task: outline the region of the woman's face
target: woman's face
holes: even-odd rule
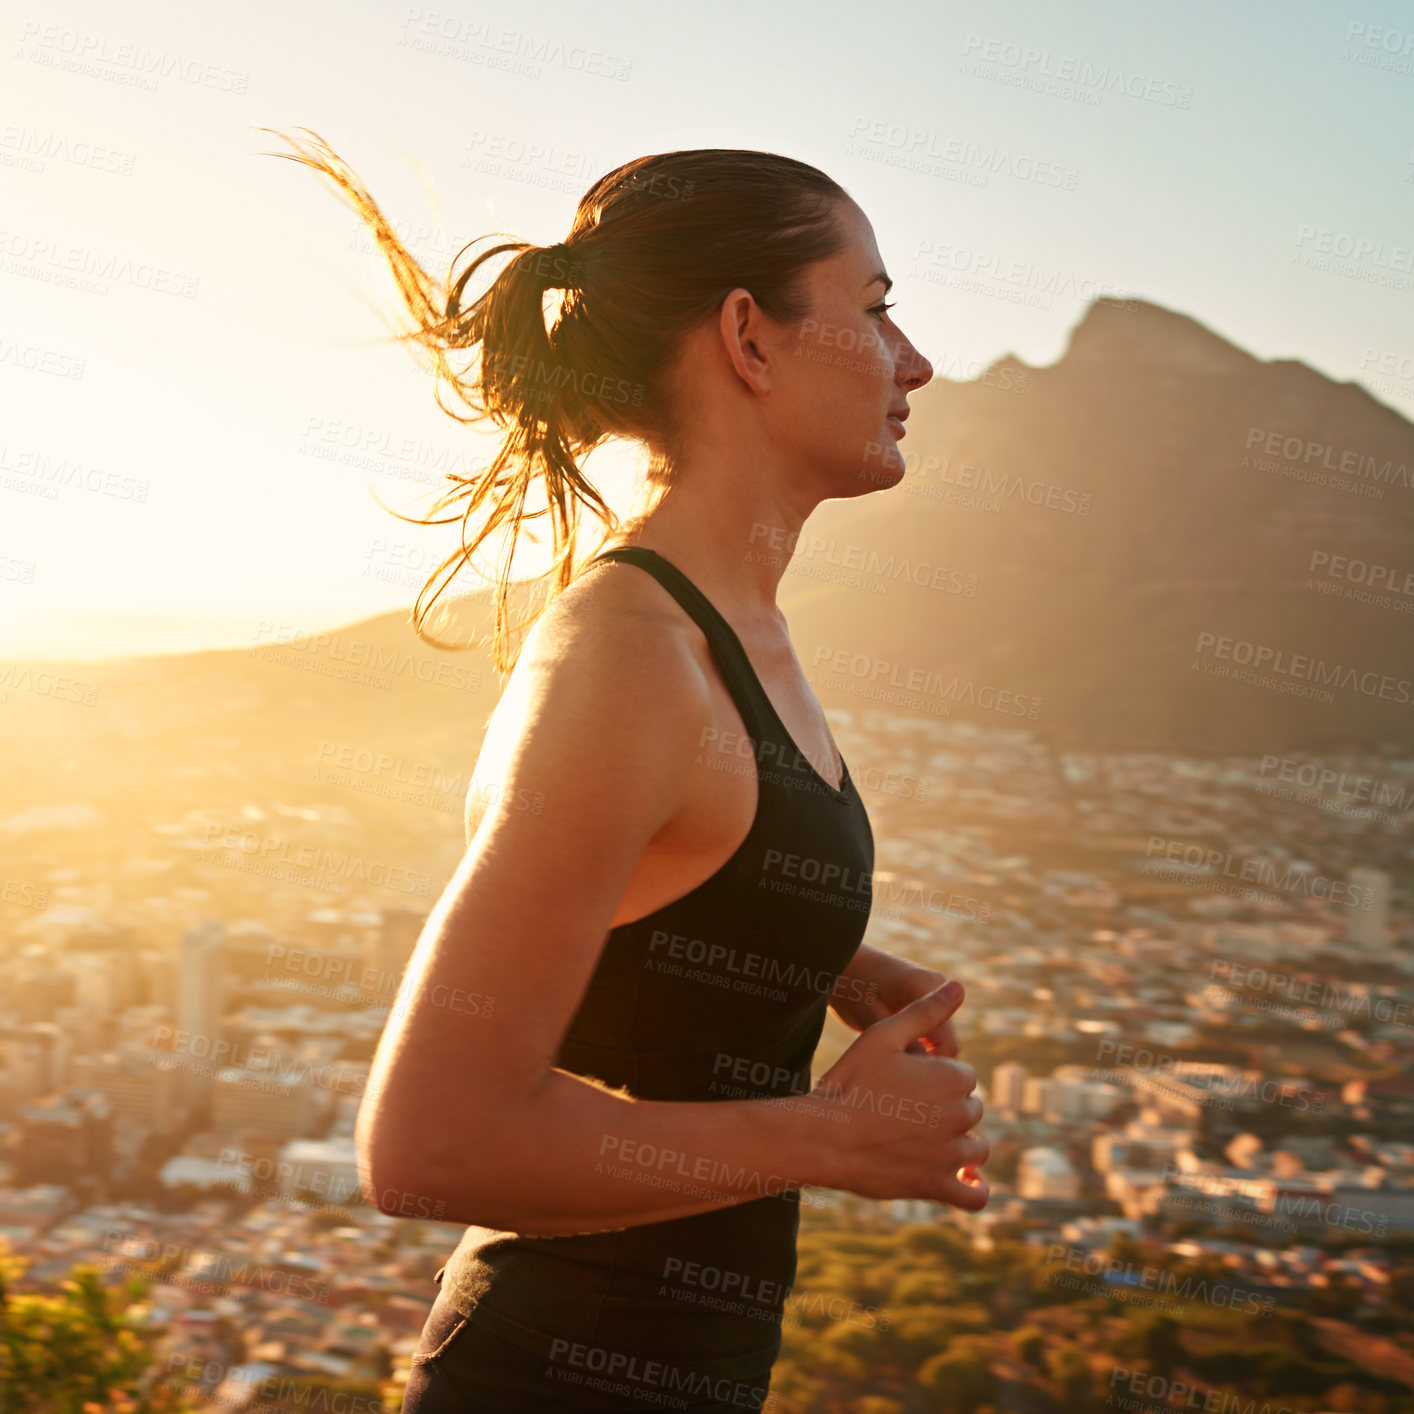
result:
[[[791,328],[790,339],[775,350],[780,360],[773,388],[778,430],[799,447],[813,479],[823,480],[820,499],[851,497],[898,484],[906,472],[899,443],[905,430],[897,414],[908,414],[907,395],[931,380],[934,370],[886,311],[888,283],[870,223],[854,202],[839,202],[836,213],[849,239],[843,252],[807,267],[813,312]]]

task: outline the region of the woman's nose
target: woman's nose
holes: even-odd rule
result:
[[[900,380],[906,391],[913,391],[927,384],[933,378],[933,370],[929,361],[909,343],[908,348],[909,357],[902,362],[903,372]]]

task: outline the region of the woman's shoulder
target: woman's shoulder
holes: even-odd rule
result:
[[[505,791],[516,762],[532,767],[541,756],[591,751],[612,770],[617,756],[642,764],[646,736],[670,751],[681,736],[684,753],[712,718],[709,649],[687,615],[649,575],[617,562],[608,562],[570,583],[535,621],[488,722],[469,794],[466,824],[469,838],[482,813],[471,802]]]
[[[566,588],[552,600],[527,637],[521,661],[540,669],[566,655],[581,660],[607,654],[617,661],[645,662],[666,668],[675,660],[704,661],[697,648],[702,639],[690,616],[655,577],[632,563],[608,559],[584,566]]]

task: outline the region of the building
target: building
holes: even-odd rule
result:
[[[991,1098],[993,1105],[999,1109],[1019,1114],[1024,1110],[1025,1090],[1028,1074],[1025,1067],[1015,1062],[1006,1062],[994,1067]]]
[[[1076,1199],[1080,1192],[1080,1178],[1069,1159],[1057,1149],[1044,1147],[1035,1147],[1024,1151],[1020,1156],[1017,1169],[1016,1190],[1020,1197],[1030,1199]]]
[[[281,1375],[287,1375],[287,1367],[265,1361],[255,1361],[246,1364],[230,1367],[210,1397],[218,1406],[230,1408],[243,1408],[258,1402],[264,1389],[277,1386]]]
[[[1219,1108],[1230,1103],[1230,1096],[1241,1073],[1232,1067],[1186,1062],[1179,1074],[1176,1068],[1162,1072],[1134,1068],[1128,1072],[1130,1083],[1142,1104],[1155,1110],[1175,1127],[1194,1129],[1202,1125],[1206,1116],[1206,1105],[1215,1098]]]
[[[1353,1079],[1344,1083],[1341,1092],[1341,1099],[1352,1111],[1356,1117],[1377,1117],[1383,1119],[1406,1119],[1414,1115],[1414,1080],[1401,1075]]]
[[[1331,1189],[1330,1196],[1333,1207],[1326,1219],[1348,1230],[1370,1231],[1369,1220],[1374,1219],[1376,1233],[1383,1237],[1385,1231],[1393,1233],[1408,1233],[1414,1230],[1414,1188],[1384,1184],[1378,1187],[1340,1185]]]
[[[1391,896],[1391,877],[1386,871],[1365,866],[1355,866],[1347,872],[1347,881],[1352,887],[1352,898],[1346,904],[1347,912],[1345,938],[1350,945],[1380,952],[1387,946]]]
[[[82,1177],[106,1177],[110,1170],[112,1150],[112,1105],[100,1090],[76,1087],[64,1092],[58,1092],[21,1107],[16,1167],[21,1184],[63,1184]]]
[[[48,1023],[58,1008],[72,1003],[75,995],[76,981],[74,974],[64,969],[51,967],[30,967],[19,975],[7,978],[6,1001],[17,1008],[22,1020],[39,1023]]]
[[[116,1042],[119,1049],[130,1046],[149,1052],[159,1027],[172,1025],[172,1012],[161,1004],[148,1004],[127,1007],[116,1019]]]
[[[1126,1098],[1126,1088],[1113,1082],[1091,1078],[1094,1072],[1081,1065],[1061,1065],[1053,1071],[1042,1109],[1042,1117],[1050,1122],[1061,1123],[1081,1122],[1106,1117]]]
[[[1200,937],[1200,946],[1214,953],[1221,960],[1239,959],[1254,962],[1270,962],[1290,952],[1318,944],[1321,935],[1307,925],[1293,925],[1273,922],[1247,923],[1225,921],[1216,925],[1210,925]],[[1211,980],[1222,981],[1221,973]]]
[[[9,1074],[17,1096],[20,1100],[31,1100],[63,1088],[68,1079],[68,1066],[72,1043],[68,1033],[51,1021],[29,1023],[7,1037],[0,1038],[0,1060]]]
[[[73,1207],[73,1202],[66,1186],[62,1184],[40,1184],[21,1189],[0,1189],[0,1237],[14,1246],[32,1242]]]
[[[1043,1114],[1049,1105],[1051,1092],[1056,1086],[1050,1077],[1026,1075],[1022,1082],[1022,1097],[1021,1112],[1037,1116]]]
[[[117,1117],[123,1121],[160,1134],[170,1133],[177,1128],[181,1118],[180,1080],[177,1071],[153,1065],[150,1050],[126,1046],[115,1051],[75,1058],[72,1067],[75,1084],[97,1089],[107,1096]]]
[[[1107,1116],[1126,1098],[1124,1087],[1112,1082],[1087,1078],[1093,1073],[1083,1066],[1060,1066],[1050,1077],[1024,1076],[1021,1083],[1022,1112],[1038,1116],[1050,1124],[1070,1124]]]
[[[77,954],[72,956],[75,975],[74,1003],[96,1019],[106,1019],[135,1000],[135,985],[131,969],[126,958],[110,951]]]
[[[222,1134],[233,1134],[248,1130],[272,1137],[286,1139],[308,1135],[316,1115],[309,1077],[296,1073],[283,1074],[270,1070],[228,1065],[219,1071],[211,1090],[211,1121],[213,1129]]]
[[[189,1185],[205,1189],[231,1186],[243,1194],[250,1193],[252,1185],[248,1172],[241,1166],[210,1157],[185,1153],[172,1156],[160,1169],[159,1177],[165,1187],[174,1188]]]
[[[1184,1128],[1163,1126],[1157,1122],[1158,1115],[1146,1109],[1139,1118],[1131,1120],[1122,1130],[1111,1130],[1096,1134],[1092,1141],[1092,1163],[1097,1173],[1103,1174],[1115,1170],[1158,1170],[1175,1163],[1179,1154],[1189,1149],[1192,1141],[1190,1131]]]
[[[351,1135],[337,1135],[326,1139],[301,1138],[292,1140],[280,1149],[278,1166],[283,1196],[294,1198],[302,1192],[313,1194],[332,1204],[363,1203],[364,1199],[361,1192],[355,1142]]]
[[[160,1007],[168,1018],[175,1017],[180,989],[180,955],[173,950],[139,949],[132,956],[133,971],[142,1005]]]
[[[225,924],[219,920],[208,919],[196,926],[182,931],[177,1006],[177,1030],[197,1040],[200,1053],[210,1054],[213,1046],[219,1041],[222,1015]],[[208,1067],[199,1065],[183,1066],[183,1098],[190,1105],[200,1104],[208,1098],[212,1087],[212,1078]],[[189,1047],[192,1054],[198,1054],[198,1048]]]

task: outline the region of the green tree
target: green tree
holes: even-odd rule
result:
[[[29,1264],[11,1254],[0,1240],[0,1386],[5,1392],[5,1414],[188,1414],[196,1408],[179,1393],[156,1381],[150,1337],[134,1321],[146,1284],[132,1279],[111,1290],[103,1286],[99,1270],[91,1264],[75,1264],[56,1293],[14,1292],[13,1287]]]
[[[958,1299],[959,1284],[949,1272],[938,1270],[918,1270],[905,1273],[898,1277],[893,1286],[891,1299],[893,1303],[905,1305],[916,1304],[946,1304]]]
[[[1082,1351],[1073,1346],[1067,1346],[1051,1352],[1048,1359],[1049,1371],[1063,1405],[1071,1409],[1087,1407],[1094,1392],[1094,1373],[1089,1360]]]
[[[1107,1250],[1109,1256],[1131,1268],[1139,1268],[1146,1265],[1144,1250],[1134,1238],[1122,1230],[1117,1230],[1111,1237]]]
[[[959,1336],[945,1352],[927,1361],[918,1372],[918,1382],[939,1397],[941,1409],[947,1414],[974,1414],[980,1405],[995,1401],[1001,1383],[991,1368],[992,1350],[990,1340],[980,1336]]]
[[[1181,1335],[1181,1326],[1172,1317],[1160,1312],[1135,1309],[1130,1312],[1130,1329],[1123,1341],[1123,1353],[1144,1360],[1154,1372],[1167,1375],[1184,1359],[1186,1354]]]
[[[1018,1328],[1011,1335],[1012,1348],[1017,1358],[1038,1371],[1044,1371],[1046,1367],[1045,1358],[1046,1334],[1039,1326],[1027,1325]]]

